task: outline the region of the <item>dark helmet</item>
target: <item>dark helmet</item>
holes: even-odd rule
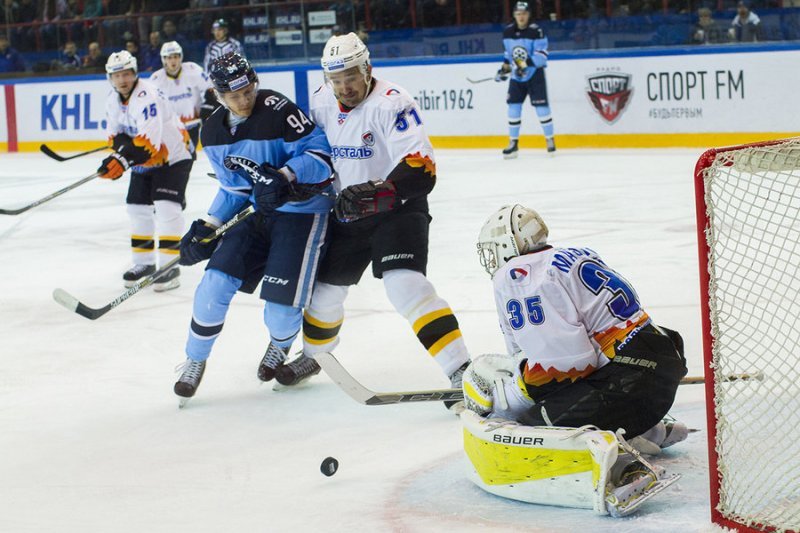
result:
[[[232,92],[243,88],[258,81],[257,75],[247,60],[238,53],[233,52],[224,55],[211,62],[209,69],[209,76],[214,87],[220,93]]]
[[[221,28],[228,28],[228,24],[226,20],[221,18],[216,20],[215,20],[212,25],[212,29]]]
[[[514,12],[524,11],[528,12],[530,11],[529,4],[527,1],[520,1],[515,4],[513,11]]]

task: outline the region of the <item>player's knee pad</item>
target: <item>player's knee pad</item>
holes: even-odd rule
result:
[[[183,211],[181,206],[179,203],[165,200],[156,200],[154,203],[155,217],[159,225],[174,225],[176,222],[181,224],[182,228],[183,218]]]
[[[335,316],[340,315],[343,308],[344,302],[347,296],[349,287],[329,284],[328,283],[316,282],[314,286],[310,304],[305,310],[310,313],[316,318],[323,320],[330,318],[332,313]]]
[[[292,344],[300,330],[302,322],[302,311],[299,307],[294,307],[267,301],[264,308],[264,322],[268,329],[273,342],[278,346],[284,348]]]
[[[131,224],[133,234],[150,235],[154,233],[155,220],[154,215],[154,209],[152,205],[136,204],[127,204],[126,208]]]
[[[540,105],[535,107],[535,109],[537,116],[541,122],[551,120],[551,110],[549,105]]]
[[[431,283],[422,273],[407,269],[389,270],[383,274],[384,287],[388,298],[397,311],[409,319],[414,309],[423,306],[426,302],[438,299],[435,289]]]
[[[231,300],[242,283],[242,281],[218,270],[210,269],[205,271],[204,275],[195,292],[193,307],[193,317],[197,322],[205,325],[218,324],[223,322]]]

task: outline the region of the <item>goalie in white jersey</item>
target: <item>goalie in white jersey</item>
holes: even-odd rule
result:
[[[132,230],[131,243],[134,266],[123,274],[125,285],[130,287],[141,279],[155,273],[157,255],[162,266],[177,256],[184,225],[185,191],[192,165],[192,157],[189,138],[185,128],[156,87],[149,82],[138,78],[136,59],[127,50],[111,54],[106,64],[107,76],[113,88],[107,99],[106,112],[109,142],[114,152],[104,160],[98,170],[100,177],[113,180],[120,178],[127,169],[132,169],[126,202]],[[177,266],[154,282],[156,292],[179,287],[179,271]],[[156,255],[156,238],[159,243]]]
[[[193,62],[183,62],[183,53],[182,48],[175,40],[163,44],[160,51],[163,67],[152,74],[150,81],[159,88],[189,132],[193,144],[196,148],[198,143],[201,121],[208,117],[217,105],[208,76],[199,65]]]
[[[686,437],[684,424],[664,424],[662,420],[672,405],[680,380],[687,372],[681,336],[676,332],[656,325],[642,307],[632,286],[589,248],[555,248],[547,244],[548,229],[538,213],[518,205],[504,207],[490,217],[480,232],[478,247],[481,263],[493,278],[496,307],[508,352],[513,358],[504,363],[499,356],[480,356],[465,375],[464,386],[467,408],[480,414],[512,419],[529,426],[557,426],[578,427],[590,424],[604,430],[624,428],[628,439],[641,435],[651,443],[663,447]],[[491,358],[513,376],[498,380],[485,370],[493,365],[480,362],[483,357]]]
[[[330,144],[339,195],[335,207],[335,218],[326,256],[322,262],[310,305],[304,312],[304,355],[284,371],[299,373],[320,370],[312,358],[315,353],[332,351],[337,345],[348,287],[357,283],[371,261],[373,276],[383,279],[388,298],[397,311],[407,319],[420,342],[450,379],[453,386],[459,387],[469,356],[453,312],[425,276],[427,261],[429,220],[427,197],[436,181],[434,154],[415,101],[404,89],[390,82],[373,78],[368,49],[354,33],[332,37],[326,44],[321,62],[327,81],[311,98],[310,110],[313,121],[323,129]]]

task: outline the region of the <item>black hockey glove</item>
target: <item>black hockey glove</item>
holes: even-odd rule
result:
[[[216,242],[210,242],[206,244],[199,242],[214,233],[216,228],[201,219],[194,221],[188,231],[182,238],[180,242],[180,257],[179,264],[186,266],[190,266],[210,258],[216,246]]]
[[[257,209],[261,211],[270,211],[279,208],[289,200],[292,190],[290,183],[285,174],[266,163],[263,163],[259,170],[262,177],[254,182],[253,189],[253,193]]]
[[[213,112],[219,105],[219,104],[214,94],[213,89],[208,89],[205,94],[203,103],[201,104],[199,113],[201,121],[205,121]]]
[[[501,67],[497,72],[495,78],[495,82],[499,82],[508,80],[510,71],[510,66],[504,62]]]
[[[375,214],[391,210],[395,205],[397,200],[396,189],[392,181],[374,181],[352,185],[342,190],[336,201],[334,209],[335,215],[340,222],[351,222]]]

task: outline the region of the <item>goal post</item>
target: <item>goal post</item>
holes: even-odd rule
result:
[[[710,490],[712,522],[741,531],[800,531],[800,138],[708,150],[699,158],[695,170],[695,185],[701,293],[702,330],[707,409]],[[729,381],[724,377],[743,373],[757,375],[760,379]]]

